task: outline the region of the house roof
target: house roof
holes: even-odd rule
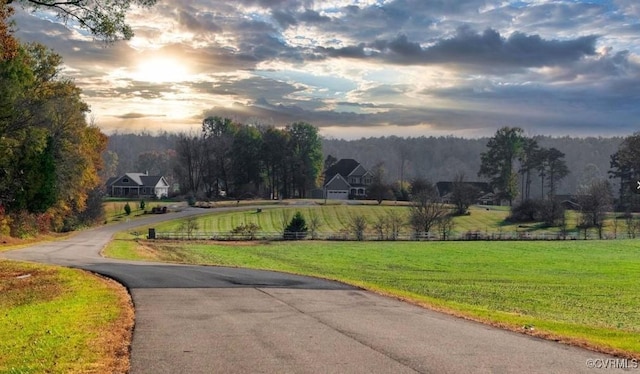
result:
[[[126,174],[116,177],[109,178],[106,184],[109,187],[113,185],[117,185],[121,184],[126,185],[126,183],[120,183],[125,177],[129,179],[130,183],[132,182],[136,185],[142,187],[144,186],[149,187],[153,187],[157,186],[160,181],[164,181],[164,176],[150,176],[145,173],[126,173]],[[166,184],[166,181],[163,183]]]
[[[162,176],[148,176],[144,175],[140,177],[141,181],[144,186],[157,186],[158,184],[163,178]]]
[[[341,190],[341,191],[350,189],[350,185],[344,177],[343,177],[339,174],[335,174],[333,178],[326,183],[325,186],[327,190]]]
[[[453,190],[453,186],[454,182],[448,181],[441,181],[436,183],[436,188],[438,192],[440,197],[450,194]],[[493,192],[489,184],[485,182],[460,182],[469,185],[470,185],[476,188],[481,194],[485,194]]]
[[[348,177],[360,164],[360,163],[353,159],[341,159],[326,170],[325,175],[325,181],[330,181],[336,174],[340,174],[344,178]]]

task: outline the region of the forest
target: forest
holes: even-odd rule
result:
[[[382,162],[384,166],[387,182],[408,181],[420,177],[435,183],[439,181],[453,181],[456,175],[460,173],[464,174],[466,180],[484,180],[478,176],[481,163],[481,153],[486,151],[489,137],[473,139],[456,137],[420,137],[404,138],[392,136],[364,138],[351,140],[321,138],[322,155],[323,161],[330,155],[337,159],[352,158],[360,162],[369,169]],[[173,165],[178,134],[164,132],[156,133],[145,132],[136,134],[128,133],[115,133],[110,135],[105,158],[105,173],[111,176],[134,171],[147,171],[151,174],[161,174],[176,180]],[[557,194],[573,194],[580,185],[584,185],[595,179],[609,177],[611,155],[617,152],[624,138],[620,137],[602,138],[593,138],[533,136],[541,147],[555,148],[563,152],[569,173],[560,183],[557,189]],[[537,198],[542,192],[540,178],[534,174],[530,194]],[[612,178],[613,190],[617,190],[618,182]]]

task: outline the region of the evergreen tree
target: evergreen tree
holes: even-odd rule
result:
[[[304,218],[300,212],[296,212],[290,222],[287,226],[284,231],[284,239],[291,239],[296,240],[305,238],[307,234],[308,229]]]
[[[487,145],[488,151],[481,153],[481,166],[478,175],[483,176],[488,178],[493,188],[497,189],[499,198],[508,200],[510,205],[512,205],[513,200],[517,195],[517,179],[514,170],[514,162],[521,154],[523,142],[523,130],[520,128],[503,127],[496,132],[495,136],[490,139]]]

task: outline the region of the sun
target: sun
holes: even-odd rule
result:
[[[134,70],[133,78],[138,81],[157,83],[184,82],[188,80],[190,76],[187,66],[183,63],[176,59],[161,57],[157,57],[142,61],[137,66],[135,72]]]

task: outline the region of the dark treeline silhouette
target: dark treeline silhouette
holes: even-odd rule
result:
[[[458,174],[463,173],[467,181],[482,180],[477,176],[481,163],[481,154],[486,151],[489,138],[472,139],[453,137],[426,137],[404,138],[392,136],[388,137],[364,138],[356,140],[323,139],[323,151],[325,155],[331,155],[337,158],[355,158],[367,168],[371,168],[380,162],[384,162],[387,178],[391,181],[409,181],[418,177],[433,181],[453,181]],[[607,178],[610,167],[610,156],[616,152],[623,141],[623,137],[591,137],[585,138],[567,137],[533,136],[541,147],[558,149],[565,154],[564,159],[570,172],[557,188],[557,194],[572,194],[582,185],[586,185],[595,179]],[[531,197],[538,197],[542,194],[539,176],[534,172],[531,188]]]
[[[378,163],[383,162],[388,182],[402,181],[407,182],[419,177],[435,182],[440,181],[452,181],[461,173],[467,181],[483,180],[477,176],[481,163],[481,154],[486,151],[489,137],[472,139],[449,136],[445,137],[421,137],[403,138],[395,136],[363,138],[355,140],[333,139],[322,139],[323,159],[330,155],[338,159],[345,158],[352,158],[362,163],[366,168],[371,169]],[[620,137],[589,137],[585,138],[565,137],[535,136],[534,138],[541,147],[558,149],[565,154],[564,159],[570,172],[557,187],[557,194],[572,194],[583,186],[596,179],[607,178],[610,167],[610,156],[617,152],[624,138]],[[148,133],[128,134],[116,133],[111,135],[107,151],[117,156],[116,167],[109,167],[109,162],[105,159],[105,168],[113,175],[134,171],[150,171],[149,166],[145,166],[141,154],[171,154],[175,149],[178,135],[171,133],[152,134]],[[537,198],[545,192],[541,190],[540,176],[533,172],[530,195]],[[155,171],[166,176],[173,176],[173,164],[169,161],[165,164],[155,164]],[[611,179],[615,191],[618,187],[616,179]]]

